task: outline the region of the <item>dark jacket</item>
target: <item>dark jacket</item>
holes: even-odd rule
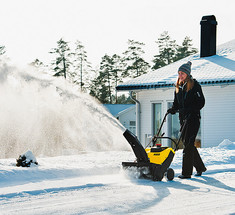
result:
[[[190,115],[193,118],[200,118],[200,111],[203,107],[205,103],[205,99],[200,85],[194,78],[194,85],[192,89],[187,92],[186,89],[187,88],[186,84],[182,86],[180,86],[179,91],[178,93],[175,92],[173,105],[172,107],[175,111],[179,111],[179,117],[181,124],[182,122],[182,121]]]

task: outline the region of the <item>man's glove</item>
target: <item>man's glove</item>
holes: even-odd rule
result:
[[[176,110],[172,108],[169,108],[167,111],[167,113],[169,113],[173,115],[176,113]]]

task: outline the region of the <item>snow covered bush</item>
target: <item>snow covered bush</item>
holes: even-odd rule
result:
[[[31,151],[29,149],[27,152],[19,156],[19,158],[15,160],[17,161],[16,166],[29,167],[30,167],[30,166],[32,163],[36,165],[38,165],[38,163],[35,157]]]

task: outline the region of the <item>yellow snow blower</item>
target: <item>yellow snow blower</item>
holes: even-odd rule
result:
[[[150,178],[155,181],[161,181],[165,175],[168,180],[174,180],[174,170],[171,168],[169,168],[174,156],[176,150],[178,150],[178,147],[186,121],[184,123],[180,130],[180,134],[179,138],[177,142],[173,139],[169,137],[164,137],[163,134],[159,136],[163,124],[166,120],[168,113],[166,113],[158,131],[158,133],[152,138],[150,143],[152,143],[152,147],[148,147],[144,148],[135,135],[127,129],[123,134],[131,146],[133,150],[136,157],[136,161],[132,162],[121,162],[124,169],[132,168],[133,167],[138,169],[141,175],[145,178]],[[174,149],[170,147],[161,147],[161,144],[155,144],[160,139],[170,139],[174,143],[175,147]]]

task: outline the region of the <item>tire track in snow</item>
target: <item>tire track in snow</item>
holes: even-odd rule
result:
[[[65,187],[51,188],[39,190],[25,191],[13,193],[3,194],[5,195],[0,195],[0,200],[3,199],[8,199],[17,197],[34,196],[35,196],[48,193],[54,193],[52,194],[63,192],[77,190],[91,189],[95,187],[99,187],[106,186],[103,184],[85,184],[87,185],[77,186]]]

